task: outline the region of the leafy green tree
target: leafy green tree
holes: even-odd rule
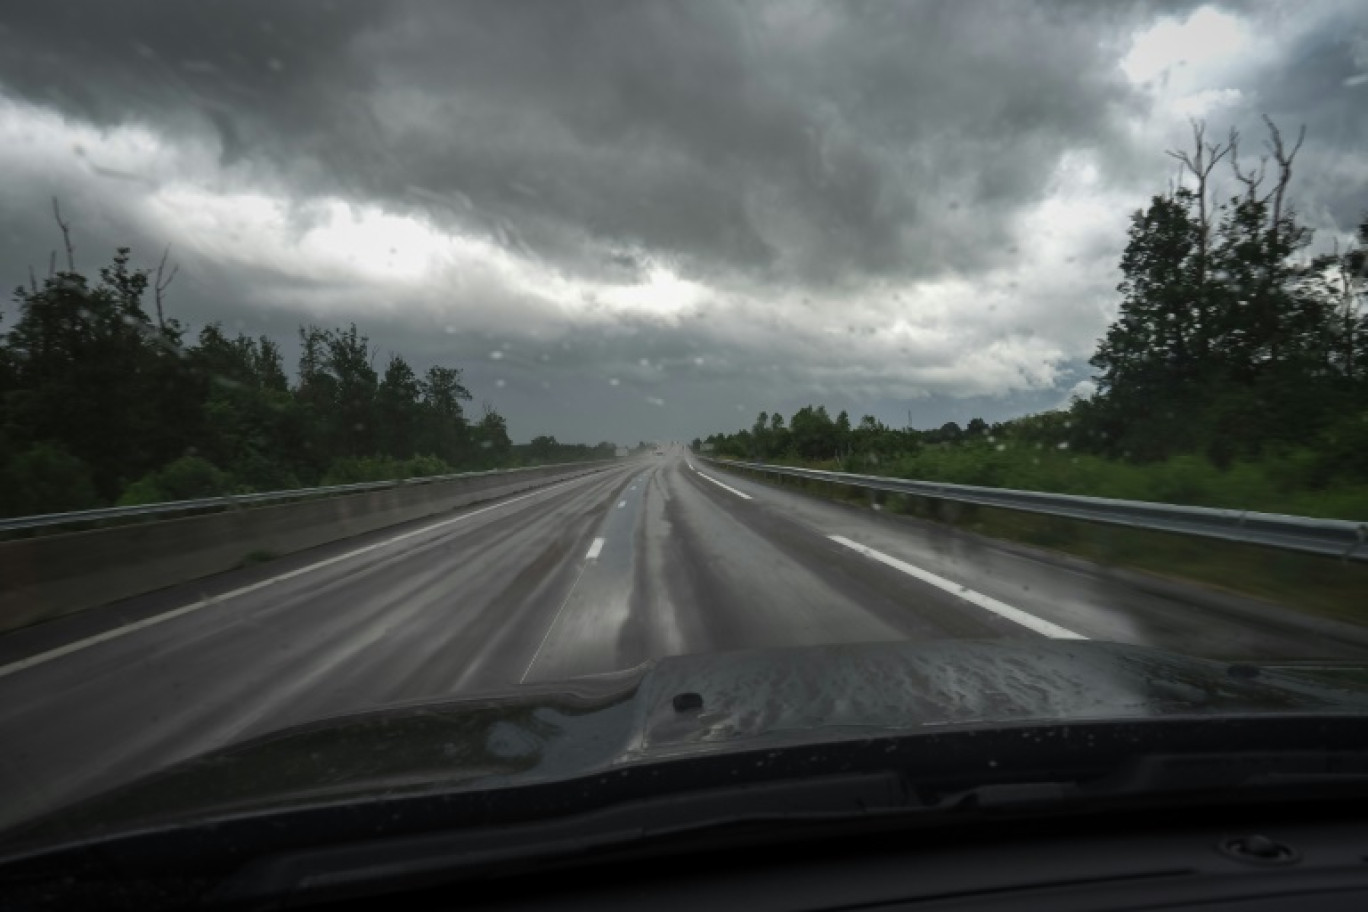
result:
[[[120,248],[112,264],[100,270],[100,282],[93,286],[73,267],[15,291],[20,316],[5,338],[10,368],[4,413],[11,439],[20,447],[49,441],[90,467],[98,496],[113,499],[127,477],[135,477],[146,466],[175,456],[197,431],[196,395],[186,382],[179,354],[180,330],[173,320],[160,328],[153,326],[141,305],[147,286],[147,272],[129,267],[129,250]]]
[[[420,438],[422,449],[457,465],[468,456],[468,441],[467,424],[461,403],[471,399],[471,393],[462,385],[460,369],[434,366],[427,371],[421,384],[423,416],[423,428]]]
[[[838,455],[842,459],[847,459],[850,454],[853,432],[848,412],[843,409],[838,415],[835,421],[834,436],[834,442]]]
[[[404,458],[416,452],[423,423],[423,386],[418,377],[401,355],[392,355],[377,390],[376,401],[377,434],[379,451],[393,458]]]
[[[295,403],[287,387],[279,350],[268,338],[253,339],[244,335],[230,340],[216,323],[201,330],[196,345],[184,353],[197,389],[202,391],[201,410],[203,427],[198,437],[197,449],[209,462],[224,467],[237,487],[247,490],[264,490],[296,487],[300,484],[290,455],[297,432]]]
[[[782,456],[789,452],[791,441],[791,436],[783,417],[780,413],[776,412],[770,416],[770,424],[765,441],[764,458],[774,458]]]
[[[790,424],[790,439],[793,452],[801,458],[811,460],[829,459],[836,455],[836,429],[824,406],[809,406],[798,410],[792,417]]]

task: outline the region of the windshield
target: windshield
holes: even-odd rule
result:
[[[773,737],[827,742],[845,732],[1093,718],[1348,710],[1368,649],[1368,26],[1361,4],[987,2],[273,3],[89,1],[12,7],[0,22],[0,278],[11,291],[0,320],[0,831],[191,759],[294,726],[396,707],[479,699],[480,712],[436,739],[404,781],[443,773],[464,783]],[[339,729],[315,765],[223,764],[259,791],[325,788],[329,769],[396,769],[356,758],[398,749],[399,729],[365,723]],[[177,794],[191,814],[199,786]]]

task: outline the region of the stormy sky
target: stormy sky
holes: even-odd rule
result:
[[[1087,360],[1118,303],[1116,266],[1129,214],[1177,175],[1164,151],[1187,143],[1189,118],[1206,118],[1215,134],[1240,128],[1247,162],[1260,153],[1262,112],[1291,132],[1308,127],[1292,193],[1320,248],[1347,239],[1368,203],[1368,17],[1358,2],[1179,3],[1003,2],[850,3],[786,2],[95,2],[10,6],[0,18],[0,281],[13,288],[60,243],[49,202],[57,195],[74,229],[78,266],[92,273],[121,245],[151,265],[168,244],[180,269],[168,306],[193,331],[209,321],[291,343],[299,323],[360,324],[380,353],[462,367],[472,391],[507,415],[515,440],[546,432],[568,441],[683,439],[749,424],[760,409],[790,412],[809,401],[925,428],[978,415],[993,420],[1059,405],[1087,385]]]

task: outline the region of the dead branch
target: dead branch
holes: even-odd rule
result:
[[[1168,150],[1167,154],[1179,162],[1195,178],[1197,185],[1195,194],[1198,204],[1199,232],[1197,257],[1198,289],[1205,289],[1212,229],[1211,214],[1208,204],[1210,175],[1224,157],[1233,152],[1239,135],[1232,130],[1225,145],[1205,142],[1205,123],[1194,118],[1191,122],[1193,141],[1192,152]],[[1203,298],[1198,302],[1199,319],[1201,324],[1199,332],[1199,352],[1206,353],[1206,334],[1209,328],[1210,319],[1204,294],[1199,292]]]
[[[1251,168],[1247,171],[1242,171],[1238,161],[1238,145],[1232,149],[1231,164],[1233,172],[1237,180],[1246,187],[1245,196],[1251,202],[1256,201],[1259,189],[1266,177],[1267,156],[1261,156],[1257,170]]]
[[[1290,151],[1286,149],[1281,132],[1268,115],[1264,113],[1263,118],[1270,132],[1270,140],[1265,144],[1273,155],[1279,168],[1278,181],[1272,194],[1273,206],[1271,217],[1270,238],[1276,250],[1280,222],[1286,191],[1292,176],[1292,164],[1305,139],[1306,131],[1305,124],[1301,126],[1297,141]]]
[[[70,225],[66,222],[62,218],[57,197],[52,198],[54,216],[62,233],[65,248],[68,262],[68,271],[74,273],[75,271],[74,258],[74,251],[70,236]]]
[[[163,302],[165,293],[178,273],[178,264],[173,264],[169,274],[165,273],[166,263],[170,248],[168,244],[159,262],[154,279],[154,298],[159,328],[165,329]]]

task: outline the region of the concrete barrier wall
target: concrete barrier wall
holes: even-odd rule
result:
[[[278,556],[448,511],[478,501],[493,499],[606,469],[603,464],[571,468],[561,466],[484,475],[435,483],[407,485],[349,495],[13,541],[0,542],[0,632],[38,623],[78,611],[233,569],[255,554]]]

